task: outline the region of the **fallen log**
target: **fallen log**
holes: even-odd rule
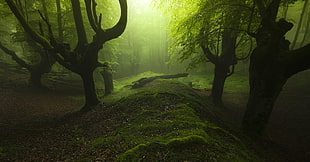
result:
[[[162,75],[150,77],[142,78],[136,81],[132,82],[133,83],[132,87],[133,89],[142,87],[146,84],[153,81],[153,80],[158,79],[170,79],[174,78],[187,77],[188,75],[188,73],[177,73],[179,74],[167,75]]]

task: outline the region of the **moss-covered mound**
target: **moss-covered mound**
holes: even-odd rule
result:
[[[121,112],[120,115],[124,122],[112,133],[106,136],[95,139],[92,144],[92,149],[114,149],[114,151],[119,153],[117,161],[213,161],[259,161],[258,157],[248,150],[242,142],[235,136],[211,122],[214,118],[208,107],[213,105],[210,104],[189,87],[179,82],[163,80],[156,80],[134,94],[120,100],[113,106],[114,111]]]

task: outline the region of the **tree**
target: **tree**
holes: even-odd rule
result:
[[[246,44],[243,48],[250,46],[249,40],[246,35],[247,25],[249,19],[249,15],[253,15],[251,4],[245,0],[230,1],[226,0],[222,1],[204,0],[197,1],[189,0],[185,1],[175,0],[170,0],[166,8],[172,19],[170,24],[172,32],[171,36],[173,41],[172,45],[172,53],[177,54],[181,61],[192,59],[190,66],[195,66],[199,63],[206,62],[210,62],[215,65],[213,82],[211,95],[215,104],[220,106],[223,105],[222,98],[226,78],[230,76],[234,73],[234,67],[237,63],[237,61],[246,58],[243,54],[249,51],[236,52],[241,44]],[[163,3],[167,1],[159,1]],[[250,19],[254,21],[254,17]]]
[[[38,87],[38,88],[42,87],[41,79],[43,74],[50,72],[52,66],[55,62],[54,58],[51,57],[50,54],[43,50],[39,48],[38,50],[40,50],[39,52],[40,56],[39,61],[34,63],[35,64],[28,63],[18,56],[14,51],[9,49],[6,47],[0,42],[0,49],[1,49],[7,54],[11,56],[14,61],[22,67],[26,69],[30,72],[29,85],[34,87]]]
[[[125,31],[127,20],[127,0],[119,0],[121,11],[121,16],[116,25],[111,28],[105,30],[101,28],[102,18],[102,13],[98,17],[96,10],[97,4],[95,0],[84,0],[88,21],[95,34],[91,42],[88,42],[87,36],[82,15],[81,5],[79,0],[71,0],[72,9],[78,40],[75,48],[71,49],[70,45],[55,39],[51,25],[47,19],[42,16],[43,19],[48,26],[49,36],[45,37],[32,29],[30,25],[26,22],[24,17],[16,6],[13,0],[5,0],[8,5],[25,30],[35,41],[43,46],[47,50],[53,53],[56,60],[62,65],[71,71],[76,73],[82,77],[85,96],[85,104],[81,110],[82,111],[89,111],[92,107],[97,105],[99,101],[95,90],[95,86],[93,76],[93,71],[98,67],[105,66],[98,61],[98,53],[102,48],[104,43],[121,35]]]
[[[25,48],[29,50],[30,50],[31,54],[30,59],[26,60],[25,60],[18,55],[17,55],[15,51],[11,50],[0,42],[0,49],[1,49],[7,54],[11,56],[14,61],[22,67],[28,70],[30,73],[29,85],[31,86],[38,87],[42,87],[41,79],[43,74],[50,72],[52,66],[55,62],[55,59],[45,50],[41,48],[43,47],[38,46],[34,41],[30,39],[28,35],[17,25],[17,30],[16,32],[12,34],[15,42],[22,42],[20,43],[26,42]],[[27,6],[23,6],[20,2],[18,8],[24,8],[23,13],[22,11],[23,16],[27,15],[27,17],[30,17],[30,15],[28,7],[32,7],[32,5]],[[43,10],[46,16],[46,4],[44,0],[41,5],[45,6]],[[44,35],[44,31],[41,24],[40,26],[41,31],[40,29],[42,35]],[[29,23],[38,22],[35,20],[33,21],[26,21]],[[25,52],[24,50],[24,56],[25,54],[26,50]]]
[[[310,44],[295,50],[289,50],[290,42],[285,39],[285,35],[294,25],[283,19],[276,21],[279,5],[282,0],[274,0],[270,1],[260,0],[255,0],[256,6],[258,8],[261,18],[261,27],[253,35],[256,40],[257,46],[252,53],[250,59],[249,77],[250,83],[250,92],[247,106],[243,121],[243,129],[248,133],[252,135],[261,136],[265,135],[265,129],[267,124],[275,102],[282,89],[283,86],[289,78],[297,73],[310,68]]]

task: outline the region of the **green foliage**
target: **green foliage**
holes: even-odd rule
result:
[[[171,29],[170,39],[173,41],[170,47],[170,52],[174,58],[181,60],[179,61],[191,60],[190,67],[194,67],[199,63],[205,62],[209,60],[201,53],[200,44],[204,44],[208,46],[214,55],[221,55],[221,49],[222,33],[224,29],[231,29],[235,30],[234,35],[238,35],[239,47],[238,51],[239,57],[248,53],[250,48],[249,43],[251,39],[247,35],[248,23],[252,27],[257,26],[256,14],[254,13],[254,18],[251,23],[249,23],[252,10],[253,1],[242,0],[232,1],[226,0],[222,1],[206,0],[193,1],[189,0],[185,1],[173,0],[164,1],[158,0],[156,2],[161,9],[166,10],[171,17],[169,28]]]

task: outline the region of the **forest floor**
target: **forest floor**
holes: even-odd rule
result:
[[[47,76],[44,80],[44,84],[53,85],[45,89],[34,89],[27,86],[27,74],[17,74],[9,72],[4,72],[0,78],[0,135],[1,139],[0,156],[8,156],[8,161],[24,161],[25,155],[29,161],[36,161],[44,159],[55,161],[60,161],[65,160],[74,161],[75,157],[82,157],[91,154],[95,157],[101,157],[95,161],[106,161],[115,160],[118,153],[113,149],[98,150],[89,152],[86,148],[90,148],[92,144],[85,138],[95,138],[102,134],[109,134],[114,129],[124,122],[118,115],[101,105],[103,111],[91,112],[86,115],[79,117],[79,120],[73,119],[80,115],[75,113],[81,108],[83,103],[82,94],[82,89],[72,86],[72,84],[62,84],[56,85],[47,79]],[[310,99],[310,86],[305,86],[309,77],[310,72],[308,71],[291,79],[285,87],[276,104],[270,120],[269,130],[271,139],[290,151],[295,161],[305,160],[310,157]],[[218,111],[218,115],[225,121],[235,126],[240,126],[241,121],[247,97],[247,92],[242,91],[238,92],[229,91],[224,94],[224,100],[226,107],[224,110]],[[207,96],[210,90],[199,90],[199,92]],[[19,154],[8,154],[5,152],[18,152]],[[8,145],[5,151],[3,148],[6,144]],[[91,129],[97,127],[99,129]]]

